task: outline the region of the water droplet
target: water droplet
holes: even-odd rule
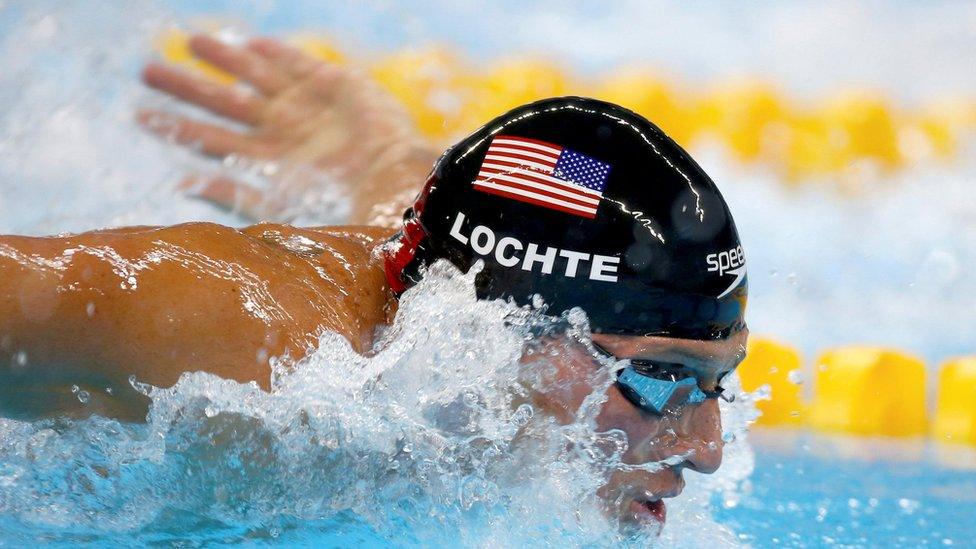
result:
[[[22,367],[26,366],[28,358],[26,351],[19,351],[13,355],[13,362],[16,367]]]
[[[279,172],[279,167],[277,163],[271,162],[266,162],[261,165],[261,174],[266,177],[272,177]]]
[[[86,313],[89,318],[93,318],[95,311],[95,306],[93,302],[89,302],[86,306]]]
[[[86,390],[81,390],[76,393],[77,398],[82,404],[87,405],[90,401],[90,395]]]
[[[723,433],[722,438],[723,442],[728,443],[726,444],[731,443],[735,441],[736,437],[735,433],[731,432],[727,432]]]
[[[804,375],[799,369],[795,369],[788,372],[787,377],[790,382],[796,385],[802,385],[805,380]]]
[[[917,511],[920,505],[918,501],[907,498],[902,498],[898,500],[898,505],[905,514],[912,514]]]

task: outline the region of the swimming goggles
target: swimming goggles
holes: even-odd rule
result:
[[[735,395],[719,386],[714,392],[700,389],[696,378],[685,366],[644,359],[627,359],[628,365],[617,373],[617,385],[626,398],[638,408],[659,415],[668,410],[675,410],[687,405],[699,404],[710,398],[722,398],[731,403]],[[616,361],[620,359],[596,343],[592,343],[594,349],[604,357]]]

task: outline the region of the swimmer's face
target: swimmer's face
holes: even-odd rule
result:
[[[627,434],[628,447],[622,461],[633,465],[666,462],[658,471],[617,471],[600,491],[602,497],[623,519],[663,520],[664,508],[661,499],[677,496],[685,486],[681,471],[689,469],[703,473],[713,473],[721,464],[723,447],[721,424],[717,399],[711,398],[700,404],[689,405],[658,415],[637,408],[614,383],[609,390],[608,399],[597,416],[597,428],[602,431],[617,429]],[[744,356],[748,331],[744,329],[727,339],[705,341],[660,337],[642,337],[593,334],[593,341],[620,359],[638,358],[681,364],[693,371],[701,390],[715,390],[720,379],[735,368]],[[565,338],[548,343],[548,360],[555,366],[553,390],[538,396],[537,401],[544,410],[568,423],[592,388],[590,382],[594,369],[599,368],[592,354],[581,344]]]

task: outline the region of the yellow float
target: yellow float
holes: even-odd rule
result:
[[[452,136],[464,122],[466,112],[470,110],[476,88],[471,77],[466,75],[460,61],[448,51],[438,48],[405,49],[382,59],[371,68],[371,75],[405,106],[413,117],[419,129],[426,135],[435,139]]]
[[[704,133],[715,133],[729,149],[735,158],[745,162],[757,161],[767,149],[770,141],[769,129],[781,122],[788,111],[788,106],[778,90],[770,84],[756,80],[742,80],[722,83],[710,90],[701,100],[696,109],[695,124]]]
[[[332,41],[326,38],[310,34],[301,34],[293,36],[289,39],[289,43],[311,57],[324,62],[335,64],[344,64],[346,61],[346,56]]]
[[[193,70],[212,80],[225,84],[233,83],[236,79],[234,76],[196,57],[191,50],[189,44],[189,35],[181,30],[171,30],[158,39],[157,48],[161,55],[167,62]]]
[[[826,102],[821,113],[831,130],[840,132],[843,137],[843,146],[835,154],[846,163],[862,160],[871,160],[886,172],[903,165],[903,157],[899,145],[899,121],[895,113],[882,94],[875,92],[862,90],[844,92]]]
[[[803,407],[801,400],[802,362],[799,353],[792,347],[778,343],[772,340],[753,336],[748,343],[747,356],[737,369],[744,391],[755,392],[764,386],[768,387],[770,399],[757,401],[756,405],[762,415],[756,420],[758,425],[786,425],[795,426],[800,424]]]
[[[666,79],[649,71],[636,68],[630,68],[613,72],[602,79],[593,89],[593,97],[618,104],[634,111],[654,122],[679,144],[687,145],[693,133],[693,126],[686,106],[680,104],[678,99],[684,93],[676,93],[672,86]]]
[[[810,425],[821,430],[863,435],[910,436],[924,434],[927,426],[926,405],[926,369],[921,360],[895,350],[873,347],[847,347],[828,351],[817,361],[815,369],[815,396],[810,409]]]
[[[976,357],[967,357],[949,361],[943,367],[940,373],[936,410],[932,428],[933,436],[950,442],[976,444]]]

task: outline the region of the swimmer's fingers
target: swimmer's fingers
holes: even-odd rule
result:
[[[222,127],[159,111],[144,110],[137,113],[137,120],[146,128],[162,137],[199,150],[205,154],[217,157],[224,157],[234,154],[257,158],[267,158],[271,152],[266,144],[242,134]]]
[[[188,177],[179,184],[178,188],[189,196],[209,202],[217,207],[238,213],[252,220],[259,220],[267,216],[269,207],[266,198],[259,190],[225,176],[206,176],[198,175]]]
[[[309,76],[320,66],[325,64],[309,56],[298,49],[272,38],[256,38],[249,41],[247,46],[249,50],[264,58],[270,63],[284,71],[296,79],[303,79]]]
[[[157,63],[149,63],[143,71],[143,79],[148,86],[222,116],[251,125],[259,123],[265,106],[265,101],[254,94],[243,90],[223,85],[185,71]]]
[[[190,40],[189,44],[192,51],[197,57],[239,77],[251,84],[263,93],[271,95],[276,94],[290,85],[293,81],[284,71],[274,66],[261,56],[247,49],[229,45],[205,35],[195,35]]]

